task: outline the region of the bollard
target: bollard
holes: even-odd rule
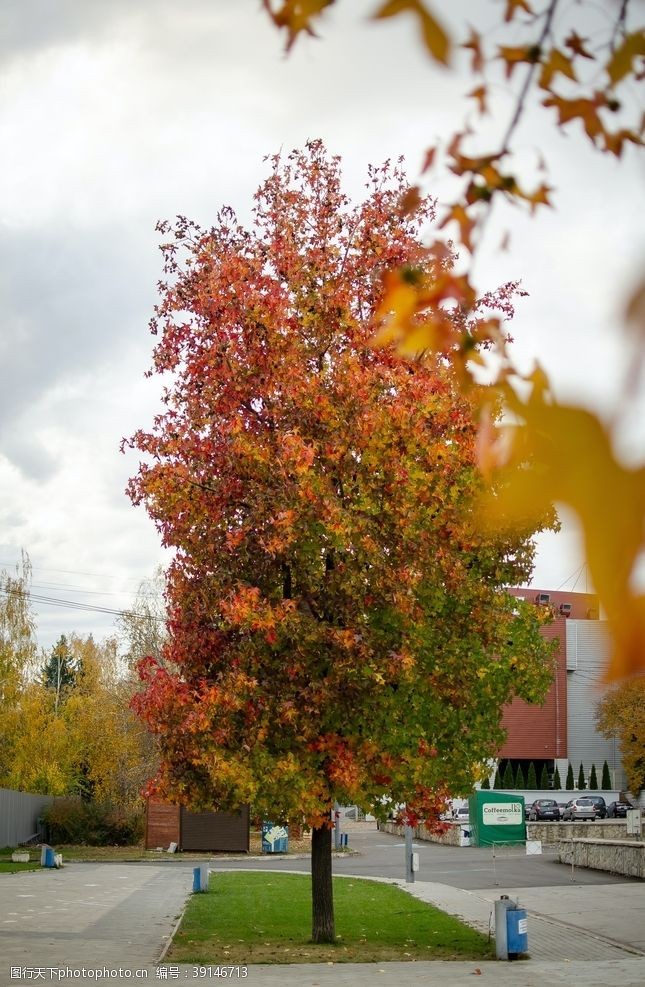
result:
[[[208,891],[209,879],[209,872],[207,864],[201,864],[201,865],[193,868],[193,893],[205,893]]]
[[[56,866],[55,852],[53,848],[45,845],[41,848],[41,860],[40,862],[42,867],[51,868],[55,868]]]

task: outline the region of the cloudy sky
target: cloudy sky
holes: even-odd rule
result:
[[[466,112],[468,79],[431,67],[408,22],[366,23],[376,0],[345,0],[326,17],[320,40],[303,39],[285,59],[282,41],[255,0],[2,0],[0,7],[0,314],[0,568],[11,569],[24,549],[31,557],[40,644],[48,648],[62,632],[110,634],[114,615],[86,608],[122,609],[130,605],[135,589],[164,559],[155,530],[142,509],[133,508],[124,493],[127,477],[136,471],[136,456],[119,454],[119,439],[148,424],[157,407],[158,383],[143,379],[152,347],[147,327],[161,270],[155,221],[182,213],[207,225],[221,205],[229,204],[247,218],[253,192],[266,173],[262,156],[318,137],[343,157],[347,191],[360,196],[367,163],[404,154],[411,177],[416,177],[426,147],[455,128]],[[621,163],[589,151],[577,134],[561,134],[538,113],[531,113],[516,142],[529,171],[542,151],[552,164],[556,208],[529,222],[517,213],[496,216],[488,231],[489,247],[476,267],[481,289],[519,277],[531,296],[520,304],[512,329],[518,362],[527,367],[537,356],[550,373],[559,395],[611,414],[620,398],[627,352],[620,331],[624,300],[645,258],[643,167],[631,149]],[[587,589],[575,527],[567,524],[562,534],[541,540],[534,586]],[[634,462],[642,453],[645,402],[617,436],[622,456]],[[511,104],[509,94],[501,84],[495,91],[499,115],[489,126],[500,126]],[[493,250],[506,228],[512,236],[509,252]],[[442,198],[450,192],[439,184],[428,188]],[[449,8],[461,17],[464,3]]]

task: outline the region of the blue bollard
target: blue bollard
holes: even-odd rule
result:
[[[48,868],[55,868],[56,866],[55,852],[53,848],[48,846],[43,846],[41,853],[41,866]]]
[[[193,868],[193,893],[205,893],[208,891],[209,883],[209,872],[207,863]]]
[[[198,893],[202,891],[201,882],[201,868],[196,866],[193,870],[193,893]]]

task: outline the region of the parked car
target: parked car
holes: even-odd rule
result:
[[[633,807],[629,802],[622,800],[618,800],[610,803],[607,807],[607,818],[626,818],[626,814],[627,810]]]
[[[557,802],[551,799],[537,799],[529,806],[528,819],[531,821],[543,821],[548,820],[555,821],[559,821],[560,817],[560,809]]]
[[[601,796],[593,794],[587,794],[585,797],[591,800],[594,804],[596,808],[596,814],[597,818],[605,819],[607,812],[605,799]]]
[[[469,822],[469,809],[468,805],[463,805],[453,812],[453,818],[459,822]]]
[[[562,814],[562,819],[572,821],[579,819],[595,820],[597,815],[595,803],[588,797],[581,797],[570,800],[566,805]]]

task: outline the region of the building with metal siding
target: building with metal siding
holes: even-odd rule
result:
[[[608,664],[611,644],[606,620],[568,620],[566,626],[567,699],[568,713],[567,742],[568,760],[573,765],[575,779],[582,762],[587,780],[593,763],[599,773],[605,760],[609,766],[613,788],[619,790],[627,787],[617,741],[603,737],[596,729],[595,716],[598,703],[606,691],[603,681],[603,674]]]
[[[598,598],[593,594],[520,588],[511,588],[508,593],[540,606],[550,607],[554,620],[543,627],[542,632],[546,638],[557,641],[556,666],[553,682],[542,706],[535,706],[516,699],[504,709],[502,723],[507,731],[507,738],[499,754],[499,762],[510,761],[514,771],[520,763],[525,773],[532,760],[539,778],[542,765],[546,764],[549,774],[557,767],[564,785],[569,762],[573,767],[576,783],[581,762],[587,778],[594,763],[599,783],[603,762],[607,760],[612,776],[612,785],[617,790],[623,789],[626,783],[617,741],[606,739],[596,731],[595,718],[597,705],[605,690],[602,685],[602,673],[608,662],[610,645],[606,622],[599,620]]]

